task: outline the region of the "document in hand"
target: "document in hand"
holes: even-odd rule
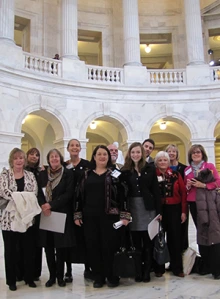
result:
[[[42,212],[41,215],[40,224],[39,228],[45,230],[61,233],[64,233],[65,227],[66,218],[66,214],[65,213],[51,212],[51,215],[49,216],[45,216]]]
[[[159,228],[159,223],[158,218],[160,215],[160,214],[156,216],[148,225],[148,233],[151,240],[158,234]]]

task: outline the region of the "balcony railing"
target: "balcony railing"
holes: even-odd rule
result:
[[[39,73],[49,76],[58,77],[62,78],[62,60],[57,60],[40,56],[31,55],[30,53],[24,52],[24,68],[32,72]],[[177,86],[186,85],[186,69],[164,69],[158,70],[146,69],[147,75],[146,86],[158,85],[156,86]],[[124,85],[124,69],[122,68],[101,67],[101,66],[86,65],[87,74],[86,76],[86,80],[92,83],[98,83],[112,85]],[[210,67],[210,78],[213,83],[220,83],[220,66],[216,67]]]
[[[162,70],[149,70],[150,76],[150,84],[171,85],[179,85],[186,84],[185,75],[185,70],[168,70],[164,69]]]
[[[28,53],[24,52],[25,59],[25,63],[24,68],[29,70],[32,71],[52,76],[61,77],[61,66],[62,62],[58,60],[48,58],[39,56],[34,56]]]
[[[91,81],[95,82],[98,81],[99,83],[118,84],[123,84],[123,70],[124,69],[120,68],[100,67],[98,66],[87,65],[88,75],[88,80]]]

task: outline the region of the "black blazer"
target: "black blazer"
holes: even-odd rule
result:
[[[73,218],[73,211],[72,206],[73,208],[74,190],[74,181],[73,174],[72,170],[66,169],[64,167],[64,171],[61,179],[58,185],[53,189],[52,194],[52,201],[48,203],[51,205],[51,211],[63,213],[67,214],[64,234],[60,233],[50,232],[49,233],[53,235],[54,243],[55,248],[67,247],[71,247],[75,245],[74,223]],[[39,245],[45,247],[49,245],[48,240],[48,231],[40,230],[40,234]],[[46,203],[45,197],[43,202],[41,202],[40,205]]]
[[[153,165],[146,163],[144,167],[142,169],[139,183],[140,183],[141,194],[144,200],[144,203],[146,210],[156,210],[156,214],[161,214],[161,198],[159,188],[159,186],[156,173],[156,169]],[[123,170],[122,168],[122,179],[128,186],[128,195],[130,198],[131,194],[131,187],[130,178],[131,174],[132,174],[130,170]]]
[[[177,170],[180,174],[182,177],[183,180],[184,178],[184,171],[187,166],[179,162],[178,161],[178,165]]]

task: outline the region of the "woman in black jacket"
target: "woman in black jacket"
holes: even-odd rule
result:
[[[75,244],[72,209],[73,204],[74,190],[73,175],[72,171],[63,167],[63,158],[60,152],[56,148],[49,151],[47,157],[47,161],[49,165],[47,169],[48,176],[48,180],[45,192],[45,200],[40,203],[43,214],[49,217],[52,212],[66,213],[66,219],[64,233],[53,232],[42,230],[40,232],[40,245],[45,248],[47,263],[50,274],[50,278],[46,283],[46,287],[51,287],[55,283],[57,278],[59,287],[64,287],[66,284],[63,279],[64,275],[64,262],[66,254],[66,249],[74,246]]]
[[[111,166],[111,156],[107,147],[103,145],[98,145],[93,152],[91,162],[91,170],[86,171],[79,182],[74,216],[75,224],[79,226],[83,224],[85,236],[86,246],[88,253],[88,257],[95,279],[93,286],[95,288],[101,288],[105,282],[107,276],[107,285],[110,287],[116,287],[119,283],[119,278],[113,275],[113,264],[114,254],[119,246],[119,232],[113,228],[113,224],[121,219],[124,225],[128,224],[130,218],[130,214],[127,209],[125,190],[119,179],[109,167]]]
[[[140,142],[135,142],[130,146],[125,159],[125,164],[122,170],[122,177],[128,186],[129,192],[129,203],[132,219],[132,223],[129,224],[134,244],[135,247],[143,253],[143,274],[134,279],[138,282],[150,282],[150,273],[153,256],[153,242],[150,240],[148,232],[148,225],[155,217],[157,215],[161,213],[161,201],[159,191],[159,187],[157,179],[155,167],[147,163],[143,147]]]

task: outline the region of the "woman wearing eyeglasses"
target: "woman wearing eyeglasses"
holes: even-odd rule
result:
[[[197,229],[197,241],[202,259],[202,266],[200,270],[200,274],[203,275],[207,274],[211,272],[215,279],[220,279],[220,218],[219,220],[220,208],[216,203],[216,186],[220,187],[220,177],[214,165],[207,162],[208,158],[203,146],[199,144],[196,144],[191,146],[188,153],[188,159],[189,165],[184,172],[184,180],[187,191],[187,199],[193,220]]]

